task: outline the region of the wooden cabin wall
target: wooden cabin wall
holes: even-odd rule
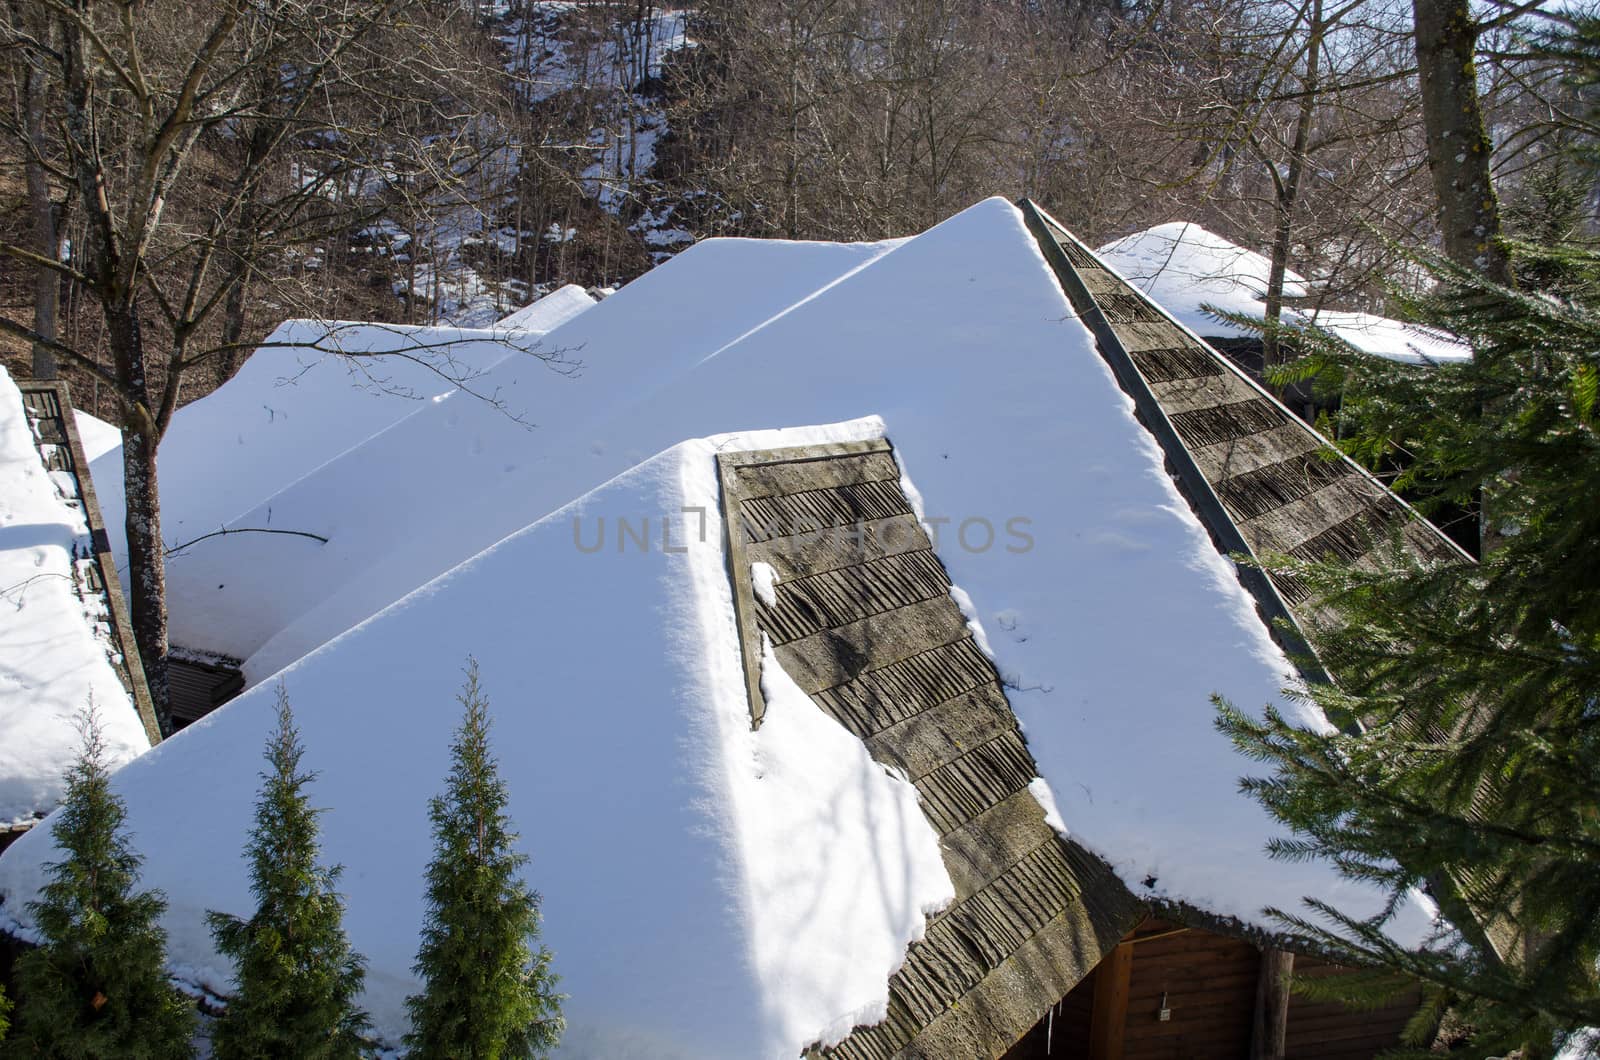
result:
[[[1126,1006],[1118,1035],[1097,1035],[1093,1029],[1096,983],[1105,983],[1105,976],[1089,975],[1006,1055],[1003,1060],[1237,1060],[1251,1055],[1251,1041],[1261,954],[1250,942],[1149,918],[1123,941],[1131,947]],[[1295,995],[1289,1002],[1285,1056],[1289,1060],[1366,1060],[1398,1044],[1400,1031],[1420,1000],[1416,993],[1377,1011],[1354,1011],[1332,1002],[1316,1002]],[[1314,958],[1296,957],[1295,974],[1313,977],[1342,974],[1342,968]],[[1164,996],[1168,1019],[1159,1018]]]
[[[1342,1060],[1346,1058],[1371,1057],[1381,1051],[1395,1047],[1406,1022],[1416,1011],[1422,999],[1418,991],[1404,996],[1382,1009],[1353,1013],[1336,1003],[1311,1001],[1302,997],[1293,997],[1290,1002],[1286,1057],[1310,1060]],[[1296,957],[1295,975],[1313,978],[1342,974],[1344,968],[1309,957]]]

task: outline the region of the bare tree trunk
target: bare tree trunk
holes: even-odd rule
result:
[[[1280,326],[1284,299],[1283,292],[1292,240],[1294,220],[1318,98],[1323,19],[1322,0],[1313,0],[1308,24],[1309,36],[1305,60],[1306,70],[1302,85],[1294,137],[1285,177],[1277,186],[1277,215],[1266,297],[1265,328],[1263,336],[1263,373],[1268,374],[1284,360],[1280,342]]]
[[[28,198],[34,233],[34,251],[42,257],[59,260],[61,242],[59,218],[51,197],[47,176],[41,160],[45,150],[44,120],[45,90],[43,73],[31,62],[27,62],[23,80],[25,132],[32,146],[25,167]],[[51,341],[57,337],[57,319],[61,279],[58,273],[47,266],[35,266],[34,316],[33,331]],[[56,378],[58,373],[56,356],[49,346],[36,342],[32,348],[32,376],[44,380]]]
[[[214,367],[216,384],[220,386],[231,378],[239,366],[240,351],[238,347],[245,332],[245,302],[250,272],[247,268],[235,281],[228,291],[224,308],[223,335],[224,349],[215,356]]]
[[[1514,281],[1504,243],[1497,201],[1490,177],[1491,145],[1484,124],[1476,80],[1475,49],[1478,31],[1466,0],[1413,0],[1422,115],[1426,132],[1428,163],[1439,205],[1439,217],[1445,253],[1452,261],[1509,287]]]
[[[134,403],[124,403],[122,428],[126,510],[125,526],[128,548],[131,620],[158,723],[164,737],[171,732],[168,674],[168,618],[166,606],[164,548],[162,540],[156,457],[159,441],[158,426],[151,412],[141,328],[136,308],[106,306],[105,318],[111,350]]]

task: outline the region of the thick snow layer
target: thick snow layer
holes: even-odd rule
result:
[[[56,806],[64,789],[63,774],[80,748],[79,719],[92,703],[99,716],[109,761],[117,765],[149,748],[142,724],[108,657],[108,628],[95,596],[87,601],[77,593],[76,546],[88,553],[88,528],[80,508],[61,493],[42,461],[16,385],[0,367],[0,828],[32,821]]]
[[[1361,352],[1391,360],[1419,365],[1460,363],[1472,360],[1471,348],[1444,332],[1361,312],[1325,310],[1309,313],[1296,313],[1299,322],[1326,330]]]
[[[595,304],[597,300],[586,292],[580,285],[568,284],[501,319],[498,324],[498,328],[516,330],[548,331],[563,324]]]
[[[886,432],[969,618],[998,664],[1055,808],[1053,823],[1107,859],[1129,886],[1260,924],[1264,905],[1293,908],[1308,894],[1364,914],[1378,899],[1322,865],[1272,862],[1262,847],[1279,829],[1236,785],[1251,768],[1213,728],[1212,692],[1250,710],[1272,701],[1309,726],[1327,722],[1279,693],[1291,673],[1226,559],[1216,553],[1011,204],[990,199],[909,242],[866,248],[703,242],[546,337],[582,349],[583,374],[569,378],[507,361],[485,378],[535,429],[459,396],[430,406],[309,473],[245,516],[326,534],[328,546],[299,551],[264,534],[220,537],[173,561],[174,625],[246,656],[257,677],[284,664],[320,784],[330,858],[346,863],[353,938],[373,961],[369,1003],[385,1028],[397,1027],[410,959],[426,842],[423,806],[442,770],[461,658],[475,652],[497,707],[498,738],[574,1022],[570,1056],[789,1056],[880,1003],[865,990],[945,892],[927,869],[920,823],[895,819],[904,801],[814,717],[749,733],[710,456],[716,449],[771,448]],[[257,688],[119,774],[154,882],[170,891],[176,958],[219,983],[200,911],[243,908],[243,866],[215,854],[243,842],[257,750],[270,720],[270,688]],[[827,779],[853,768],[850,797],[819,782],[814,793],[843,808],[833,846],[797,784],[799,758],[827,745]],[[50,843],[38,835],[0,858],[0,888],[11,910],[35,888]],[[809,902],[819,910],[791,941],[807,974],[765,944]],[[833,872],[862,873],[869,911],[837,911]],[[780,844],[764,830],[795,819],[803,835]],[[1396,933],[1415,939],[1427,917],[1411,909]],[[408,588],[457,567],[364,623]],[[760,852],[783,849],[783,878]],[[835,424],[737,436],[777,425]]]
[[[304,429],[338,431],[335,440],[294,430],[292,455],[260,444],[275,438],[257,406],[281,398],[276,373],[263,366],[251,380],[237,379],[177,417],[161,452],[166,536],[177,544],[222,526],[288,528],[329,538],[325,544],[299,535],[245,534],[211,538],[171,558],[168,571],[174,643],[244,658],[250,681],[272,673],[423,583],[614,474],[699,431],[638,442],[605,426],[614,410],[627,408],[665,380],[840,276],[887,253],[895,244],[847,245],[710,239],[647,275],[538,340],[583,366],[577,374],[555,373],[530,357],[504,358],[472,381],[476,394],[499,397],[503,409],[465,393],[405,406],[402,420],[387,403],[364,423]],[[204,409],[234,387],[234,415]],[[240,434],[231,424],[255,411],[256,434]],[[246,484],[214,481],[236,472]],[[321,400],[350,402],[342,390]],[[212,493],[228,494],[226,509]]]
[[[120,450],[121,442],[120,428],[81,410],[75,410],[75,420],[86,457],[91,463],[112,450]]]
[[[839,1042],[857,1025],[878,1022],[887,1016],[888,982],[883,969],[898,970],[908,941],[923,937],[926,916],[948,905],[956,895],[941,858],[938,839],[919,806],[916,789],[904,778],[890,775],[872,760],[864,745],[819,709],[783,669],[764,637],[760,687],[767,707],[753,742],[757,769],[736,771],[730,779],[749,788],[734,801],[764,807],[763,818],[740,836],[748,846],[752,908],[762,911],[751,920],[757,967],[763,981],[782,986],[771,1000],[779,1033],[771,1044],[797,1056],[790,1043]],[[816,872],[796,873],[796,850],[851,850],[863,855]],[[846,964],[838,960],[839,938],[849,939],[856,956]],[[830,1025],[817,1027],[818,1013],[835,1013]],[[827,939],[817,938],[818,922],[827,923]],[[899,862],[894,873],[883,872],[883,862]]]
[[[429,846],[425,803],[443,782],[463,660],[476,656],[492,703],[493,738],[543,909],[570,1025],[564,1057],[791,1058],[816,1037],[844,1034],[858,1017],[884,1011],[888,977],[932,910],[952,897],[934,837],[909,785],[885,775],[859,744],[770,667],[768,723],[752,733],[717,513],[716,450],[786,439],[690,442],[655,458],[520,532],[299,663],[282,675],[304,736],[328,856],[344,864],[350,939],[371,960],[366,1003],[386,1036],[402,1033]],[[228,979],[203,924],[206,909],[246,912],[249,902],[242,847],[273,707],[273,687],[261,686],[183,732],[116,778],[147,861],[144,882],[167,891],[171,961],[192,980],[216,990]],[[54,851],[42,831],[18,843],[0,862],[4,910],[13,917]],[[574,530],[648,518],[651,547],[582,553]],[[869,424],[809,437],[856,437],[878,429]]]
[[[497,329],[488,331],[294,320],[279,326],[230,381],[212,394],[179,410],[159,452],[164,536],[170,549],[227,525],[286,529],[266,508],[242,523],[235,518],[330,460],[404,420],[448,399],[463,384],[476,393],[487,371],[506,360],[533,361],[537,352],[551,352],[537,331]],[[104,520],[120,559],[125,559],[123,473],[119,443],[91,461]],[[315,544],[311,539],[290,537],[292,550],[303,552]],[[190,646],[179,627],[174,642]],[[181,571],[181,555],[172,560]]]
[[[1238,246],[1196,224],[1176,222],[1150,228],[1101,247],[1095,252],[1119,274],[1159,302],[1166,310],[1199,335],[1256,338],[1259,332],[1216,316],[1204,306],[1253,318],[1263,318],[1271,262],[1266,257]],[[1314,325],[1330,332],[1363,353],[1412,364],[1446,364],[1471,360],[1471,350],[1446,333],[1367,313],[1324,309],[1311,311],[1288,306],[1283,311],[1284,322],[1296,326]],[[1309,289],[1305,279],[1290,271],[1285,278],[1285,298],[1307,298]]]

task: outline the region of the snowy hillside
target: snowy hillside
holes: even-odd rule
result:
[[[1075,841],[1104,856],[1134,892],[1184,899],[1214,912],[1261,924],[1265,904],[1294,907],[1309,893],[1351,908],[1373,900],[1323,865],[1270,861],[1262,845],[1278,829],[1235,787],[1247,767],[1213,728],[1209,696],[1219,692],[1244,708],[1274,702],[1311,727],[1327,724],[1281,691],[1291,672],[1241,585],[1163,469],[1161,452],[1075,317],[1016,209],[990,199],[909,241],[866,246],[711,241],[697,246],[543,337],[584,367],[575,376],[484,353],[480,390],[497,394],[518,416],[457,392],[357,437],[294,426],[292,444],[238,436],[198,410],[210,400],[247,406],[256,383],[243,376],[200,404],[167,443],[192,454],[228,442],[260,494],[239,524],[273,523],[327,537],[221,536],[174,558],[174,640],[247,657],[252,689],[115,778],[147,857],[147,883],[165,888],[172,903],[166,921],[180,970],[214,989],[226,985],[202,919],[207,908],[241,912],[248,902],[238,848],[246,831],[260,749],[282,679],[302,721],[328,858],[344,864],[352,943],[372,961],[367,1001],[382,1032],[401,1032],[427,853],[425,803],[445,772],[453,696],[469,653],[479,661],[571,1028],[562,1057],[789,1057],[881,1013],[888,979],[928,912],[950,899],[932,832],[906,785],[872,764],[861,745],[794,690],[769,655],[762,676],[770,719],[751,733],[718,508],[714,454],[886,435],[981,642],[991,651],[1043,777],[1034,791]],[[54,852],[42,830],[0,858],[4,915],[18,913]],[[201,480],[169,473],[170,503],[180,512],[206,511]],[[1395,931],[1413,938],[1426,925],[1420,909],[1406,909]],[[643,549],[621,535],[622,523],[647,532]]]

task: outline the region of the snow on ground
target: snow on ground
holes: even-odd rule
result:
[[[568,284],[544,296],[533,303],[502,318],[496,326],[501,329],[545,332],[563,324],[595,304],[597,300],[586,292],[580,285]]]
[[[100,716],[108,758],[114,766],[135,756],[149,747],[141,722],[108,657],[109,631],[103,614],[78,594],[76,548],[88,553],[88,530],[81,509],[61,492],[42,461],[16,385],[0,367],[0,828],[34,821],[57,804],[64,790],[63,774],[80,748],[78,720],[92,703]]]
[[[667,116],[660,96],[648,90],[676,53],[696,46],[687,33],[691,11],[641,7],[637,14],[616,18],[615,9],[548,0],[534,0],[521,18],[507,21],[499,38],[509,58],[508,68],[519,82],[521,95],[530,104],[550,104],[562,95],[575,95],[595,122],[584,140],[593,160],[581,173],[588,194],[607,210],[618,214],[631,204],[647,204],[657,187],[649,174],[656,160],[656,146],[668,131]]]
[[[506,361],[485,378],[535,429],[470,399],[438,402],[317,468],[246,516],[326,533],[329,545],[307,550],[259,534],[217,538],[173,561],[174,639],[244,655],[253,680],[280,666],[303,723],[331,858],[345,864],[352,940],[373,961],[368,1002],[386,1032],[397,1031],[414,940],[426,847],[424,804],[442,776],[461,659],[476,654],[496,707],[497,738],[573,1022],[564,1056],[786,1056],[881,1005],[881,987],[925,911],[948,897],[900,791],[851,752],[818,712],[749,731],[718,515],[712,453],[886,434],[965,606],[1005,677],[1060,829],[1107,859],[1129,886],[1260,924],[1264,905],[1293,908],[1308,894],[1364,914],[1377,899],[1321,865],[1271,862],[1262,845],[1280,830],[1235,784],[1251,768],[1213,728],[1212,692],[1248,709],[1272,702],[1310,726],[1327,724],[1312,708],[1280,699],[1290,671],[1237,579],[1163,469],[1163,457],[1072,311],[1014,207],[992,199],[903,244],[851,247],[711,241],[697,246],[546,336],[581,349],[585,372],[573,378]],[[244,908],[244,866],[215,855],[242,843],[273,692],[262,684],[119,774],[152,882],[169,890],[176,958],[209,983],[221,982],[200,913]],[[0,858],[0,890],[14,914],[52,851],[39,833]],[[1395,933],[1415,940],[1427,918],[1409,907]],[[170,444],[203,448],[206,436],[175,431]],[[369,620],[362,620],[434,574],[444,574]]]
[[[1145,230],[1098,248],[1097,255],[1126,279],[1158,301],[1181,322],[1199,335],[1256,338],[1258,331],[1217,317],[1206,306],[1256,319],[1265,316],[1270,260],[1192,223],[1173,222]],[[1470,349],[1443,332],[1366,313],[1323,309],[1310,311],[1287,306],[1283,314],[1286,324],[1318,326],[1367,354],[1412,364],[1458,363],[1470,359]],[[1310,288],[1304,278],[1290,271],[1285,278],[1285,298],[1308,298]]]

